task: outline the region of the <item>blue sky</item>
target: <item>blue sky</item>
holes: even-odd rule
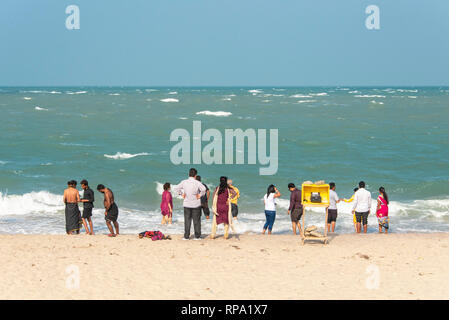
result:
[[[280,86],[351,85],[367,86],[376,85],[390,86],[449,85],[449,0],[346,0],[342,1],[330,0],[133,0],[126,1],[95,0],[2,0],[0,4],[0,86],[69,86],[74,85],[139,86]],[[380,30],[368,30],[365,26],[365,8],[372,3],[380,7]],[[67,30],[65,8],[72,3],[80,7],[80,30]]]

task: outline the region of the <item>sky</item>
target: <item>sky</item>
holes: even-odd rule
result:
[[[270,0],[67,0],[1,0],[0,5],[0,86],[344,86],[449,86],[449,1],[445,0]],[[78,5],[80,12],[80,30],[66,29],[66,8],[70,5]],[[365,8],[376,4],[379,8],[380,30],[367,30]]]

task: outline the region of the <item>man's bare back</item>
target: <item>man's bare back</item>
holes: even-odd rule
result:
[[[113,193],[110,189],[106,188],[105,187],[104,194],[104,206],[107,212],[109,209],[114,202],[114,197]]]
[[[70,188],[65,189],[64,194],[64,199],[63,197],[64,203],[76,203],[80,202],[80,198],[79,193],[77,189],[72,187],[68,187]]]

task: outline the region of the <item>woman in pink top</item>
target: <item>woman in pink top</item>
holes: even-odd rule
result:
[[[165,183],[163,187],[164,190],[162,194],[162,201],[160,206],[162,215],[162,222],[160,223],[164,224],[166,223],[170,224],[172,223],[172,219],[173,205],[172,196],[170,190],[171,188],[170,183]]]
[[[389,202],[387,193],[385,191],[384,187],[380,187],[379,190],[379,195],[377,201],[377,206],[376,215],[378,219],[379,225],[379,233],[382,233],[382,228],[384,228],[387,235],[389,227],[388,206]]]

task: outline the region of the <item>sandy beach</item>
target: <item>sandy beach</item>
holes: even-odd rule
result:
[[[241,235],[237,238],[196,241],[182,241],[180,236],[174,236],[174,240],[158,241],[140,239],[135,235],[121,235],[115,239],[102,235],[89,236],[41,235],[0,235],[0,299],[449,299],[449,276],[447,272],[449,261],[449,234],[433,234],[397,234],[381,235],[375,234],[361,235],[349,234],[332,236],[329,245],[309,243],[302,247],[298,238],[291,235]]]

